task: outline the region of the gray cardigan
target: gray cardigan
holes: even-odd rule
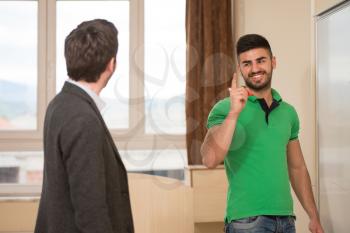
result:
[[[44,127],[44,180],[35,230],[35,233],[134,233],[126,170],[116,147],[100,113],[92,99],[80,88],[70,83],[66,82],[61,92],[52,100],[47,109]]]

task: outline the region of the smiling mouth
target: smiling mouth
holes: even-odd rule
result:
[[[256,73],[258,74],[250,75],[251,80],[257,82],[261,81],[263,77],[264,73]]]

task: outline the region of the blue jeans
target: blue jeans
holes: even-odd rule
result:
[[[295,233],[295,216],[267,216],[259,216],[251,217],[235,220],[231,222],[226,224],[224,232],[227,233]]]

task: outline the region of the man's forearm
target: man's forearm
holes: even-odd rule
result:
[[[207,133],[206,137],[202,146],[201,151],[202,156],[204,165],[210,168],[214,168],[223,161],[228,151],[231,144],[233,135],[235,130],[236,124],[238,118],[238,114],[229,113],[225,120],[221,125]]]
[[[311,180],[308,172],[306,167],[304,167],[300,169],[291,169],[290,174],[291,172],[291,180],[293,189],[295,192],[300,202],[310,218],[319,218],[317,209],[312,189]]]

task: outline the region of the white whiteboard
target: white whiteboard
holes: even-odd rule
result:
[[[318,129],[319,180],[320,194],[320,211],[321,219],[325,232],[330,233],[350,233],[350,132],[350,4],[348,2],[320,17],[317,21],[317,103]]]

